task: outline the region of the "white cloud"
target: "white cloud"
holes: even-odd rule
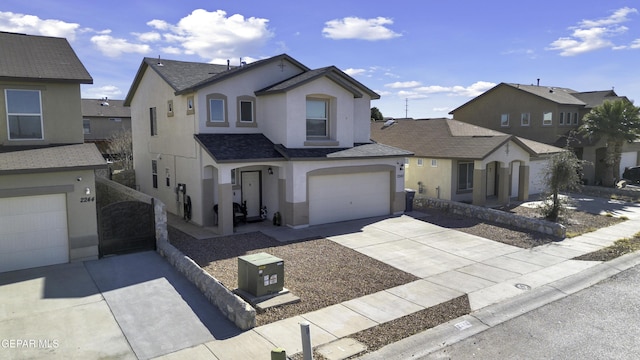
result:
[[[436,112],[448,112],[453,109],[450,107],[434,107],[432,110]]]
[[[560,51],[560,56],[573,56],[605,48],[619,49],[627,47],[615,45],[610,39],[611,38],[627,32],[628,28],[619,24],[629,21],[628,15],[639,12],[634,8],[625,7],[615,11],[612,15],[604,19],[592,20],[582,20],[577,26],[568,28],[574,32],[569,36],[559,38],[551,43],[547,50],[551,50]]]
[[[345,17],[347,18],[330,20],[325,23],[325,28],[321,31],[324,37],[337,40],[346,39],[358,39],[372,41],[391,39],[402,36],[385,26],[393,24],[393,20],[388,18],[380,17],[369,19],[365,19],[354,17]]]
[[[363,75],[367,73],[367,70],[365,69],[359,69],[349,68],[343,71],[350,76],[354,76]]]
[[[118,57],[124,53],[131,53],[146,54],[150,52],[151,50],[150,46],[145,44],[137,44],[131,43],[125,39],[115,38],[109,35],[96,35],[91,38],[91,42],[97,47],[100,52],[109,57],[115,58]]]
[[[71,41],[75,40],[76,32],[79,31],[80,25],[76,23],[70,23],[59,20],[51,19],[41,19],[36,16],[0,11],[0,31],[12,32],[65,38]]]
[[[181,54],[181,49],[171,46],[167,46],[169,47],[164,47],[160,49],[166,54],[177,55]]]
[[[631,43],[629,47],[633,49],[640,49],[640,39],[637,39],[635,40]]]
[[[180,48],[184,54],[196,54],[203,58],[211,60],[236,58],[254,52],[265,44],[267,40],[273,36],[272,32],[268,29],[268,20],[254,17],[246,18],[242,15],[236,14],[227,17],[226,12],[221,10],[210,12],[202,9],[198,9],[181,19],[175,25],[162,20],[155,19],[146,23],[151,27],[162,32],[164,40],[172,44],[177,44],[173,48]]]
[[[625,7],[615,11],[612,15],[606,18],[597,20],[582,20],[579,26],[585,28],[605,26],[619,24],[625,22],[629,20],[628,15],[638,13],[637,9],[633,8]]]
[[[118,87],[111,85],[105,85],[107,86],[95,87],[90,87],[83,91],[82,98],[103,98],[105,97],[110,98],[118,98],[122,96],[122,91]]]
[[[417,81],[406,81],[404,82],[397,82],[386,84],[385,83],[385,87],[394,88],[394,89],[405,88],[413,88],[417,87],[421,85],[421,83]]]
[[[384,85],[393,88],[403,88],[408,90],[402,90],[398,92],[398,96],[413,98],[423,98],[433,94],[443,94],[449,96],[455,96],[474,97],[479,95],[497,85],[495,83],[483,81],[479,81],[474,83],[469,86],[463,86],[459,85],[453,86],[442,86],[438,85],[422,86],[416,86],[420,83],[413,81],[408,82],[401,82]]]
[[[156,42],[161,40],[162,38],[161,34],[157,32],[153,31],[152,32],[138,33],[132,33],[133,35],[137,37],[138,40],[144,42]]]

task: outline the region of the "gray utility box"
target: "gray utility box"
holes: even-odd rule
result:
[[[281,259],[266,253],[257,253],[238,257],[238,286],[240,290],[247,292],[257,297],[270,294],[277,293],[283,290],[284,280],[284,261]]]

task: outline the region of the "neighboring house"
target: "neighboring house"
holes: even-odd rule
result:
[[[570,134],[581,125],[583,117],[595,107],[605,102],[624,98],[617,95],[613,90],[581,92],[565,88],[534,85],[501,83],[450,112],[454,119],[476,125],[563,148],[569,143],[579,158],[591,162],[584,169],[584,179],[590,184],[599,183],[604,170],[603,161],[605,154],[605,141],[598,139],[590,139]],[[640,143],[631,143],[624,146],[619,177],[626,167],[638,165],[638,154]]]
[[[124,100],[116,100],[104,98],[102,99],[82,99],[82,109],[84,141],[87,143],[95,143],[98,148],[105,158],[111,158],[108,150],[109,140],[112,136],[122,130],[131,130],[131,121],[130,108],[124,106]]]
[[[405,205],[403,162],[409,151],[371,143],[369,129],[371,100],[380,96],[333,66],[313,70],[284,54],[237,67],[147,58],[143,60],[124,103],[131,108],[136,179],[141,190],[162,200],[170,211],[203,226],[215,226],[220,234],[233,234],[234,204],[245,204],[248,220],[259,218],[265,206],[269,222],[277,211],[283,225],[297,228],[311,225],[403,212]]]
[[[83,144],[80,84],[91,84],[93,80],[76,55],[66,39],[0,32],[0,124],[0,225],[0,272],[59,263],[98,258],[98,234],[96,214],[94,170],[105,166],[105,162],[94,144]]]
[[[483,205],[496,203],[507,204],[512,196],[521,201],[527,200],[530,194],[540,193],[543,189],[542,176],[545,167],[551,154],[563,151],[563,149],[450,119],[439,118],[419,120],[393,120],[371,123],[371,138],[378,143],[406,149],[415,154],[405,162],[405,186],[417,190],[418,195],[463,202],[471,202],[476,205]]]

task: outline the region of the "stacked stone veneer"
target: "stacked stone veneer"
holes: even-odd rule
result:
[[[256,312],[254,308],[227,288],[216,279],[206,272],[191,259],[168,242],[166,206],[159,200],[112,181],[102,178],[96,178],[97,190],[104,203],[127,200],[136,200],[153,205],[154,210],[156,241],[157,252],[164,257],[181,273],[195,285],[196,285],[209,301],[220,309],[223,314],[242,330],[247,330],[256,326]]]
[[[566,238],[566,229],[563,225],[543,220],[529,218],[506,212],[494,209],[476,206],[468,204],[446,200],[426,197],[415,197],[413,206],[440,209],[451,213],[498,223],[551,235],[561,238]]]

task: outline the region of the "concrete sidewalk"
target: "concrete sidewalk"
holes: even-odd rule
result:
[[[574,290],[594,284],[579,275],[583,273],[594,274],[587,269],[599,269],[603,266],[600,262],[578,261],[569,259],[610,245],[618,239],[631,236],[640,230],[640,206],[599,199],[583,197],[576,205],[587,211],[605,208],[615,212],[616,216],[627,216],[628,221],[584,235],[531,249],[523,249],[438,226],[416,219],[424,214],[417,213],[397,217],[360,220],[296,230],[272,227],[263,232],[282,241],[319,236],[324,237],[417,276],[420,280],[295,317],[259,327],[229,339],[213,341],[163,357],[163,359],[178,358],[219,359],[270,359],[270,351],[277,347],[286,349],[288,356],[302,351],[299,323],[310,322],[312,346],[320,346],[330,359],[341,359],[359,352],[358,344],[343,340],[349,335],[447,301],[464,294],[468,294],[472,312],[478,312],[498,306],[508,300],[533,294],[559,283]],[[619,262],[619,266],[597,271],[595,278],[621,271],[640,262],[640,256],[630,256]],[[558,294],[554,293],[549,299],[557,298]]]

